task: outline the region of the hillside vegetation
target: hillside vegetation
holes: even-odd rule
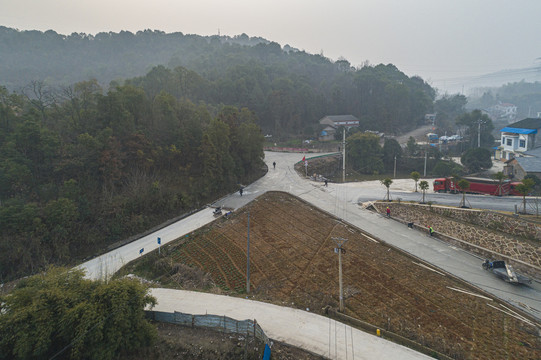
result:
[[[0,282],[38,272],[50,264],[68,265],[99,252],[117,241],[146,230],[168,219],[190,211],[262,175],[263,134],[272,133],[274,141],[298,135],[315,136],[320,128],[317,120],[327,114],[353,114],[361,119],[361,128],[397,132],[416,127],[430,108],[436,92],[420,78],[406,76],[391,64],[353,68],[346,60],[332,61],[320,55],[313,55],[258,38],[238,37],[205,37],[155,31],[110,33],[61,35],[54,32],[22,31],[0,27],[0,158]]]
[[[164,91],[152,99],[142,88],[131,85],[117,86],[104,93],[94,80],[76,84],[62,99],[28,98],[15,94],[9,94],[5,88],[0,88],[0,282],[40,271],[50,264],[72,264],[101,251],[114,242],[144,231],[164,221],[195,209],[228,192],[236,190],[239,183],[247,183],[263,174],[263,136],[255,121],[255,115],[249,109],[224,106],[217,108],[204,103],[195,104],[185,99],[177,99]]]
[[[319,119],[326,115],[351,114],[361,118],[364,128],[392,133],[411,129],[423,121],[425,113],[430,112],[436,92],[420,77],[408,77],[392,64],[353,68],[345,58],[334,62],[321,55],[314,55],[259,38],[251,38],[244,34],[233,38],[222,36],[207,37],[147,30],[138,32],[102,33],[95,35],[80,34],[62,35],[55,32],[23,31],[0,27],[0,79],[8,89],[21,91],[34,98],[32,82],[38,81],[51,88],[46,90],[54,93],[75,83],[94,79],[105,89],[113,80],[115,85],[129,78],[131,84],[141,85],[152,101],[162,90],[178,99],[188,98],[195,103],[225,104],[248,108],[256,114],[261,128],[274,136],[303,133],[314,136]]]

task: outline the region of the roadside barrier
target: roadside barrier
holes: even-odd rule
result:
[[[192,327],[207,328],[226,333],[233,333],[241,335],[251,336],[259,340],[265,344],[265,354],[270,355],[270,349],[272,345],[272,341],[267,336],[256,320],[237,320],[225,316],[207,314],[203,315],[197,315],[179,312],[175,311],[174,313],[149,310],[145,310],[146,317],[159,322],[165,322],[188,327]]]

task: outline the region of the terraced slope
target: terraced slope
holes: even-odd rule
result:
[[[176,269],[184,268],[173,264],[186,264],[209,273],[215,284],[223,291],[245,296],[246,251],[248,212],[250,221],[250,245],[251,295],[257,300],[267,301],[321,312],[325,305],[338,306],[338,257],[334,250],[336,246],[334,238],[347,238],[342,255],[345,296],[346,314],[409,338],[456,359],[541,359],[541,345],[539,328],[514,316],[513,312],[495,300],[474,295],[482,295],[479,291],[374,239],[288,194],[270,191],[227,219],[222,218],[205,228],[162,249],[161,254],[141,259],[142,264],[135,266],[148,269],[141,274],[171,285],[183,287],[182,283],[172,284]],[[163,263],[168,263],[172,266],[164,272]]]

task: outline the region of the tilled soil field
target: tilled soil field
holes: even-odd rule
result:
[[[326,305],[338,307],[338,256],[335,252],[337,239],[348,239],[343,246],[346,252],[342,256],[346,314],[408,338],[455,359],[541,359],[541,344],[539,328],[514,316],[513,310],[496,300],[478,296],[480,291],[425,264],[375,239],[369,238],[356,229],[288,194],[269,191],[227,219],[222,218],[191,236],[169,244],[160,257],[169,256],[168,263],[184,264],[207,271],[216,285],[223,291],[245,295],[246,246],[249,213],[250,243],[251,294],[254,299],[301,308],[321,313]],[[171,283],[175,272],[169,268],[167,276],[147,273],[142,275],[150,276],[164,283]]]

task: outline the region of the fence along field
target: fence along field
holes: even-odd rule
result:
[[[498,359],[502,358],[541,359],[541,346],[539,328],[512,315],[498,301],[472,295],[479,291],[440,272],[436,272],[419,265],[418,261],[382,243],[375,242],[349,226],[290,195],[279,192],[270,192],[263,195],[227,219],[222,218],[205,228],[162,249],[160,257],[170,257],[171,263],[183,263],[210,273],[214,283],[224,291],[245,296],[246,266],[247,214],[250,211],[251,297],[256,300],[268,301],[321,313],[326,305],[338,307],[338,256],[332,251],[336,246],[333,237],[348,238],[344,248],[346,252],[342,257],[345,294],[345,314],[393,332],[457,359]],[[160,280],[165,281],[166,277],[161,274]],[[160,274],[149,275],[157,279]]]

